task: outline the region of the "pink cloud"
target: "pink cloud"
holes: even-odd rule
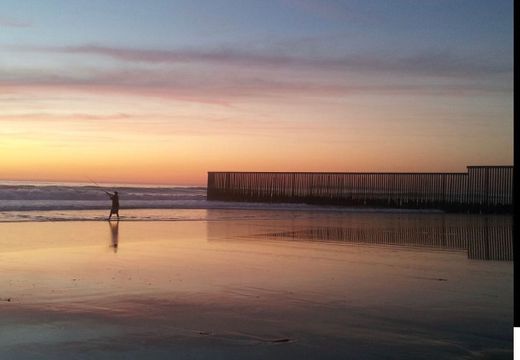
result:
[[[95,72],[81,76],[65,75],[44,72],[35,74],[16,75],[0,73],[0,93],[27,92],[35,91],[44,92],[62,92],[102,93],[115,95],[157,97],[176,100],[226,105],[239,101],[254,99],[286,100],[290,98],[332,98],[359,94],[380,95],[464,95],[487,92],[507,92],[511,90],[498,87],[484,87],[471,84],[420,84],[411,83],[362,85],[342,79],[334,81],[279,79],[274,76],[257,76],[245,75],[233,77],[226,73],[220,74],[203,73],[197,74],[181,72],[167,72],[136,69],[136,70]]]
[[[1,16],[0,17],[0,27],[1,27],[24,28],[29,27],[32,25],[31,23],[24,21],[17,20],[9,17]]]

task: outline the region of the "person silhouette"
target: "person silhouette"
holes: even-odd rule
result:
[[[116,191],[112,194],[106,191],[106,193],[110,198],[112,200],[112,204],[108,220],[110,221],[113,214],[116,214],[119,221],[119,196],[117,191]]]

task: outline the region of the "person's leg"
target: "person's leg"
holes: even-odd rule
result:
[[[110,220],[112,215],[112,210],[110,210],[110,212],[108,220]]]
[[[119,220],[119,209],[116,210],[117,219]]]

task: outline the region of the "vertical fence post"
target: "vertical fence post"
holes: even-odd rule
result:
[[[391,207],[438,208],[450,211],[485,212],[511,212],[513,208],[512,195],[514,183],[512,166],[469,166],[466,173],[294,173],[222,172],[207,172],[207,200],[278,202],[302,202],[327,204],[360,205]]]

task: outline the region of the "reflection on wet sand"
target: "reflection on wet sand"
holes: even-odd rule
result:
[[[485,234],[491,238],[509,223],[503,218],[489,218],[487,225],[477,217],[457,217],[434,215],[314,213],[292,212],[215,212],[208,221],[126,221],[120,233],[118,223],[93,222],[0,223],[0,359],[138,358],[155,359],[221,358],[226,359],[381,359],[414,359],[511,358],[512,349],[513,287],[512,263],[467,261],[464,252],[473,236]],[[428,251],[394,251],[399,243]],[[343,246],[356,243],[366,244],[378,235],[372,246]],[[454,250],[432,251],[450,245]],[[119,251],[119,239],[124,243],[124,251]]]
[[[110,246],[113,250],[116,254],[118,250],[119,236],[119,219],[116,221],[110,221],[108,222],[110,227],[111,235],[111,242]]]
[[[403,215],[387,214],[376,214],[364,215],[354,214],[347,217],[330,218],[323,221],[294,221],[289,229],[283,228],[276,231],[268,231],[255,234],[251,237],[259,239],[330,242],[366,245],[389,246],[451,251],[467,251],[468,259],[504,261],[513,261],[512,234],[512,218],[508,216],[442,215],[407,214]],[[209,224],[210,238],[222,238],[222,233],[227,231],[217,223]]]

